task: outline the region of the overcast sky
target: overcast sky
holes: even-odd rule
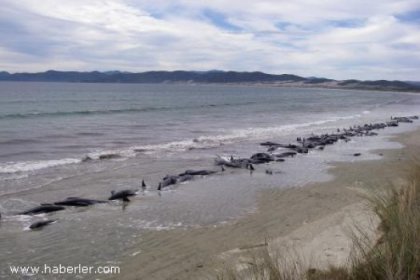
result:
[[[260,71],[279,74],[284,73],[342,79],[354,78],[363,79],[420,80],[420,0],[414,0],[261,0],[154,0],[148,1],[128,0],[0,0],[0,69],[12,72],[56,70],[100,71],[117,70],[141,72],[151,70],[213,70]]]

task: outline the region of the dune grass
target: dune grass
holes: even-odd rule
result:
[[[235,280],[239,279],[260,280],[288,280],[293,279],[324,280],[420,280],[420,165],[416,164],[405,185],[398,187],[388,187],[386,191],[379,194],[370,195],[368,199],[375,213],[380,219],[379,231],[381,235],[373,246],[370,237],[363,233],[363,229],[357,229],[358,234],[354,234],[353,241],[354,251],[348,264],[341,267],[331,267],[325,270],[321,270],[305,267],[297,261],[287,261],[283,258],[274,257],[265,249],[262,257],[256,258],[242,270],[230,268],[218,276],[218,280]]]
[[[420,166],[416,166],[409,179],[407,184],[398,188],[392,188],[384,195],[376,195],[371,197],[370,201],[381,222],[380,226],[381,236],[376,244],[373,248],[368,248],[362,240],[354,240],[358,255],[353,260],[348,274],[350,279],[387,279],[391,280],[410,279],[420,279]]]
[[[228,267],[216,278],[219,280],[242,280],[246,279],[259,280],[273,279],[290,280],[303,279],[304,271],[302,264],[297,258],[291,256],[290,252],[286,254],[274,256],[270,254],[266,246],[265,248],[250,256],[249,260],[245,263],[241,264],[239,268]]]

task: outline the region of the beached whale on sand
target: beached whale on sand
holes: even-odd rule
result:
[[[297,153],[295,152],[284,152],[282,153],[273,155],[276,157],[279,158],[289,157],[293,157],[296,156]]]
[[[217,173],[217,171],[211,170],[186,170],[186,171],[180,174],[179,175],[179,176],[188,175],[196,176],[199,175],[203,176],[210,175],[216,173]]]
[[[247,167],[250,162],[250,160],[245,158],[240,158],[236,159],[232,157],[230,157],[230,159],[217,155],[216,159],[215,160],[215,164],[219,166],[224,166],[234,168],[247,168]]]
[[[267,163],[275,160],[273,156],[269,154],[265,153],[255,153],[257,154],[253,154],[250,158],[250,163],[256,164]]]
[[[162,190],[162,188],[167,187],[171,185],[176,185],[174,184],[185,182],[193,179],[193,175],[187,173],[187,175],[185,172],[179,175],[166,175],[159,184],[157,190]]]
[[[159,184],[157,190],[159,191],[166,187],[191,180],[194,179],[194,176],[206,176],[214,174],[218,172],[219,171],[212,170],[208,170],[204,169],[202,170],[187,170],[177,175],[166,175]],[[221,171],[222,173],[224,170],[223,165]]]
[[[193,175],[187,174],[182,175],[178,176],[177,181],[177,183],[180,183],[192,180],[193,179]]]
[[[158,190],[160,190],[165,187],[176,184],[178,180],[178,176],[172,175],[166,175],[159,184],[158,186]]]
[[[44,221],[40,221],[32,223],[29,227],[32,231],[33,230],[40,229],[50,224],[55,222],[55,220],[46,220]]]
[[[111,196],[107,199],[110,200],[122,200],[126,202],[127,202],[131,201],[127,198],[133,196],[134,196],[137,194],[137,190],[133,190],[127,189],[126,190],[116,191],[112,190],[111,192]]]
[[[57,205],[51,204],[41,204],[41,205],[30,209],[19,213],[19,215],[34,215],[38,214],[47,213],[58,211],[65,210],[65,207]]]
[[[69,206],[80,207],[84,207],[100,203],[107,203],[107,201],[91,199],[82,198],[78,197],[69,197],[62,201],[54,202],[54,205]]]

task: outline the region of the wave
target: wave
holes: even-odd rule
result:
[[[122,160],[135,157],[139,154],[168,153],[173,153],[186,151],[196,149],[208,149],[245,140],[256,140],[272,138],[293,133],[301,130],[309,129],[313,130],[315,126],[320,126],[329,123],[361,117],[361,113],[356,115],[344,116],[310,122],[258,128],[253,127],[242,129],[233,129],[230,133],[208,136],[202,136],[195,138],[169,142],[165,143],[136,146],[115,150],[100,150],[88,154],[87,157],[92,160]],[[18,162],[0,163],[0,173],[11,173],[35,171],[41,169],[63,165],[80,163],[86,160],[86,155],[79,158],[67,158],[55,160],[32,161]]]
[[[0,145],[9,145],[26,144],[38,143],[41,141],[34,139],[10,139],[6,140],[0,141]]]
[[[27,118],[46,117],[53,116],[55,117],[60,116],[83,115],[95,115],[114,114],[127,113],[144,112],[158,110],[164,110],[166,107],[157,107],[153,108],[147,108],[137,109],[133,108],[125,109],[98,110],[90,110],[68,111],[44,112],[38,112],[22,113],[12,114],[0,115],[0,119],[23,119]]]
[[[256,102],[245,102],[241,103],[233,103],[213,104],[209,104],[197,106],[188,106],[174,107],[164,106],[156,107],[134,108],[113,109],[103,110],[88,110],[66,111],[44,112],[39,112],[17,113],[0,115],[0,119],[22,119],[31,118],[48,117],[73,116],[96,115],[118,114],[131,113],[151,112],[156,111],[163,111],[178,110],[194,108],[211,108],[231,106],[241,106],[254,104]]]
[[[300,129],[310,128],[311,130],[316,126],[320,126],[329,123],[331,123],[342,120],[347,120],[357,118],[363,116],[360,113],[355,115],[336,117],[328,119],[310,122],[294,124],[266,127],[261,127],[257,128],[253,127],[241,129],[233,129],[227,134],[223,134],[207,136],[200,136],[196,138],[173,141],[164,143],[132,146],[127,148],[116,150],[97,151],[87,155],[92,159],[108,158],[107,155],[111,155],[109,158],[117,158],[113,156],[117,155],[121,158],[129,158],[137,156],[140,153],[144,154],[163,153],[173,153],[186,151],[196,149],[208,149],[245,140],[258,140],[277,137],[293,133]]]
[[[303,128],[313,128],[314,126],[321,125],[342,120],[346,120],[356,118],[362,116],[359,114],[334,118],[310,122],[277,126],[258,128],[253,127],[249,128],[231,130],[232,133],[209,136],[201,136],[193,139],[189,139],[160,144],[136,146],[130,148],[135,152],[149,153],[158,152],[180,152],[195,149],[204,149],[216,147],[232,143],[243,140],[255,140],[271,138],[287,134]]]
[[[20,172],[27,172],[34,171],[50,167],[53,167],[62,165],[80,163],[82,159],[70,158],[63,158],[65,159],[50,160],[30,161],[16,162],[12,162],[0,163],[0,174],[4,173],[8,174]]]
[[[80,133],[76,133],[76,135],[81,136],[103,136],[104,134],[105,133],[95,132],[78,132]]]

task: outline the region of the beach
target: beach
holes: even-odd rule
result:
[[[119,266],[121,279],[195,279],[215,276],[226,261],[253,248],[271,247],[283,240],[301,240],[298,245],[306,249],[322,248],[330,233],[322,230],[325,224],[331,224],[337,237],[334,247],[340,248],[344,235],[335,223],[352,219],[352,209],[359,210],[365,190],[391,176],[397,178],[401,166],[394,167],[395,155],[412,145],[392,138],[418,129],[420,123],[415,117],[398,122],[396,117],[417,115],[420,97],[411,93],[256,87],[216,85],[170,85],[35,83],[1,83],[0,133],[6,137],[0,140],[0,211],[2,215],[0,229],[0,277],[10,277],[10,266],[105,266]],[[315,139],[317,135],[330,135],[323,140],[331,142],[300,150],[299,138]],[[111,198],[111,191],[134,191],[129,202]],[[60,210],[49,213],[35,213],[33,209],[48,207],[52,204]],[[31,228],[35,223],[53,221],[35,231]],[[93,274],[78,274],[80,279],[97,279]],[[345,252],[338,259],[330,251],[328,259],[344,260]],[[268,147],[260,143],[282,143]],[[74,197],[86,199],[75,204]],[[47,274],[42,277],[54,279],[54,275]],[[205,173],[190,175],[191,170]],[[267,155],[270,162],[260,162]],[[293,153],[284,157],[283,152]]]
[[[405,179],[420,148],[420,130],[396,136],[392,139],[404,145],[402,149],[376,150],[375,154],[381,154],[383,159],[349,163],[335,163],[328,172],[335,176],[332,181],[283,190],[264,190],[258,198],[258,207],[256,212],[234,223],[212,227],[188,230],[179,230],[164,232],[155,232],[143,237],[138,248],[151,248],[155,245],[155,250],[139,250],[133,249],[132,256],[123,261],[123,270],[122,279],[215,279],[226,264],[230,265],[244,262],[254,255],[251,251],[260,249],[266,242],[275,248],[280,243],[293,241],[294,246],[299,246],[306,253],[305,260],[314,267],[326,268],[330,265],[341,265],[347,262],[351,249],[351,229],[355,229],[353,224],[365,226],[367,231],[376,230],[378,220],[367,204],[366,197],[376,191],[384,190],[388,184],[401,184]],[[167,250],[159,250],[159,241],[171,244]]]

